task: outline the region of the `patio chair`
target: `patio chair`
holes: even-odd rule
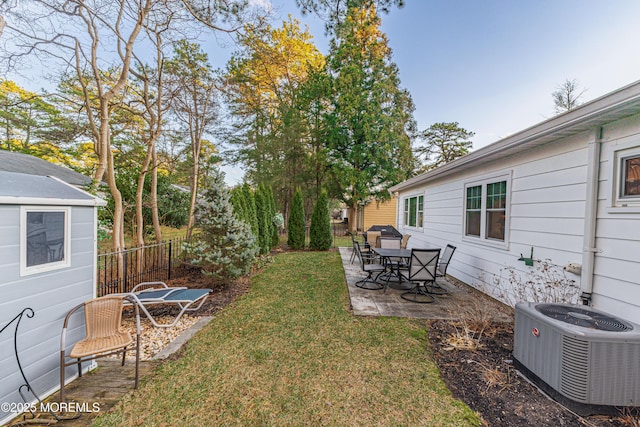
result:
[[[408,267],[408,280],[415,284],[413,288],[401,294],[402,298],[409,301],[419,303],[431,303],[435,301],[434,296],[428,291],[427,286],[435,282],[439,255],[440,255],[440,249],[412,249]]]
[[[448,266],[456,247],[449,244],[448,243],[438,264],[436,272],[436,279],[443,278],[446,280],[446,273]],[[436,280],[428,288],[429,292],[438,295],[445,295],[449,293],[446,289],[439,284]]]
[[[410,234],[404,234],[401,243],[401,249],[406,249],[408,241],[411,236]]]
[[[387,269],[387,275],[384,287],[384,291],[386,292],[390,278],[394,274],[394,270],[398,271],[398,276],[399,280],[401,277],[399,273],[399,267],[401,267],[403,263],[403,258],[399,257],[385,257],[384,260],[385,266]],[[378,245],[379,248],[396,249],[401,249],[401,239],[393,237],[378,237],[377,240]]]
[[[363,289],[372,290],[379,290],[383,288],[383,285],[377,282],[377,279],[382,273],[386,271],[386,267],[381,264],[373,263],[365,264],[364,258],[362,252],[361,252],[359,243],[356,240],[354,243],[356,250],[357,255],[361,268],[363,272],[367,273],[367,276],[363,279],[356,282],[355,286]],[[373,287],[368,287],[367,284],[372,284]],[[372,276],[376,274],[375,278]]]
[[[162,327],[166,328],[175,326],[183,314],[188,311],[195,311],[201,308],[212,289],[191,289],[184,287],[169,287],[165,282],[144,282],[137,285],[128,293],[122,295],[128,295],[133,302],[138,305],[142,311],[155,327]],[[147,307],[160,304],[176,305],[180,310],[172,322],[167,324],[161,324],[156,321],[152,314],[148,311]],[[133,303],[129,302],[124,305],[130,305]]]
[[[359,245],[359,241],[356,233],[350,233],[352,241],[352,251],[350,259],[350,263],[353,264],[353,263],[357,257],[355,245],[356,241]],[[364,248],[360,247],[361,251],[365,259],[373,257],[374,254],[372,253],[370,248]]]
[[[377,239],[381,236],[381,232],[379,231],[368,231],[366,234],[366,242],[365,246],[370,247],[380,247],[378,246],[377,245]]]
[[[121,324],[124,299],[128,296],[116,295],[109,295],[87,301],[71,309],[65,317],[61,337],[60,364],[60,401],[65,402],[65,368],[72,365],[77,364],[79,377],[82,377],[82,363],[108,356],[122,353],[122,366],[124,366],[127,351],[135,349],[135,379],[134,388],[138,389],[139,377],[140,345],[140,320],[138,306],[134,303],[136,319],[136,334],[135,341],[128,332],[124,331]],[[76,312],[84,307],[85,331],[85,338],[77,342],[67,356],[73,361],[66,362],[66,339],[68,324],[72,314]]]

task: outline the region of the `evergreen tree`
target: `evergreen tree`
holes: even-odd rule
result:
[[[214,168],[207,180],[201,203],[198,208],[199,227],[201,231],[196,239],[184,244],[183,255],[186,261],[194,265],[201,267],[204,273],[222,279],[240,277],[248,272],[256,255],[257,250],[254,237],[248,225],[235,217],[230,200],[230,194],[224,182],[223,173]]]
[[[261,183],[255,193],[256,213],[258,221],[258,240],[261,253],[265,254],[270,251],[271,235],[271,229],[269,226],[270,221],[268,217],[269,215],[268,201],[264,189],[264,187]]]
[[[318,199],[313,212],[311,220],[310,233],[310,248],[314,250],[327,250],[331,247],[332,241],[332,237],[327,193],[323,190]]]
[[[354,212],[359,203],[369,200],[373,196],[380,200],[388,199],[389,195],[386,189],[408,178],[414,169],[414,162],[409,135],[413,133],[415,125],[412,115],[414,107],[409,93],[401,88],[398,70],[392,59],[386,36],[381,30],[381,22],[373,0],[347,1],[344,20],[337,25],[335,38],[331,42],[330,54],[328,64],[334,92],[329,118],[328,141],[330,162],[340,190],[333,194],[341,194],[345,203]],[[348,222],[353,226],[355,217]]]
[[[257,215],[256,208],[255,196],[249,185],[245,183],[242,188],[244,194],[246,211],[245,213],[247,221],[250,224],[253,234],[257,237],[259,233],[259,228]]]
[[[305,245],[305,221],[303,201],[303,197],[300,188],[297,188],[294,194],[288,224],[288,238],[287,243],[292,249],[296,250],[303,249]]]
[[[270,221],[272,226],[271,243],[271,248],[278,246],[279,242],[279,231],[278,233],[279,226],[277,223],[277,212],[275,204],[275,200],[272,186],[268,186],[268,193],[269,203],[271,212]]]
[[[246,204],[244,194],[242,187],[234,187],[231,191],[231,196],[230,201],[233,207],[234,214],[237,219],[243,221],[249,225],[251,224],[247,220]]]

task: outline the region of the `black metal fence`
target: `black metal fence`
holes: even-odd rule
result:
[[[138,283],[149,281],[161,281],[170,280],[175,275],[176,267],[176,262],[182,251],[182,244],[187,238],[176,238],[171,240],[138,248],[127,249],[119,252],[107,252],[98,254],[97,289],[97,295],[101,296],[113,293],[129,292]]]

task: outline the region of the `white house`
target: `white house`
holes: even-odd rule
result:
[[[519,287],[535,274],[545,274],[541,260],[549,260],[555,267],[553,273],[564,285],[575,281],[575,289],[570,299],[580,301],[640,324],[640,82],[636,82],[590,102],[482,148],[445,165],[392,187],[390,191],[399,196],[397,225],[400,232],[412,234],[408,247],[427,247],[451,244],[458,247],[447,273],[510,304],[522,296]],[[534,266],[530,267],[518,258],[529,258],[533,247]]]

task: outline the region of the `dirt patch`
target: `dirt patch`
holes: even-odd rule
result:
[[[440,370],[443,379],[454,396],[462,400],[481,415],[487,426],[598,426],[637,426],[638,421],[622,413],[619,417],[599,416],[584,418],[573,413],[547,397],[517,373],[512,364],[513,338],[513,324],[505,322],[493,324],[484,331],[480,348],[474,350],[464,349],[460,342],[466,335],[464,325],[447,321],[437,320],[429,323],[428,333],[431,344],[431,353]]]

